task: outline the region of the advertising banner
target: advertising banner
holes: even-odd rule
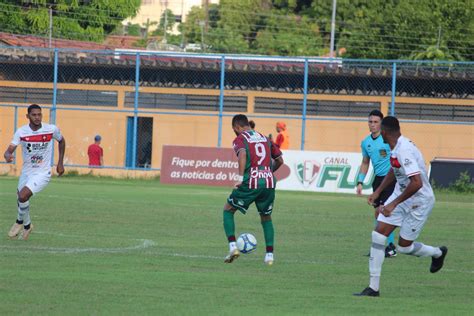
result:
[[[358,172],[361,161],[361,153],[324,152],[287,150],[282,152],[285,164],[275,173],[278,180],[276,189],[304,191],[327,192],[355,193]],[[189,184],[223,186],[233,186],[237,180],[238,172],[238,163],[234,151],[230,148],[197,147],[181,146],[163,146],[163,150],[160,181],[164,183],[175,184]],[[364,194],[368,194],[372,191],[370,186],[373,176],[372,168],[370,168],[365,181]]]
[[[281,179],[277,184],[277,189],[290,190],[324,192],[355,193],[355,188],[357,184],[357,176],[362,159],[361,153],[333,152],[300,151],[286,150],[283,157],[285,165],[289,167],[290,171],[288,176]],[[369,194],[372,192],[371,185],[373,177],[373,171],[371,166],[365,179],[363,194]]]
[[[238,163],[234,151],[230,148],[197,147],[181,146],[163,146],[160,181],[163,183],[178,184],[192,184],[203,185],[226,186],[232,186],[237,182],[238,172]]]

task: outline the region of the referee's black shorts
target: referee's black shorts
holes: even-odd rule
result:
[[[374,207],[375,208],[382,204],[386,203],[385,202],[390,196],[393,192],[395,187],[396,181],[395,181],[384,190],[383,190],[377,200],[374,201],[375,204]],[[382,182],[384,178],[384,176],[375,176],[375,178],[372,184],[373,191],[374,191],[379,187]]]

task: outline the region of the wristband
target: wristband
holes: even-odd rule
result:
[[[363,173],[359,173],[358,176],[358,183],[361,182],[359,183],[363,183],[366,176],[367,175]]]
[[[244,176],[240,175],[238,176],[237,177],[237,181],[239,182],[243,182],[243,177]]]

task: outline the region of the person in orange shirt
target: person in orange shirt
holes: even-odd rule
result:
[[[289,137],[285,123],[280,121],[276,123],[276,130],[278,133],[275,143],[280,149],[289,149]]]

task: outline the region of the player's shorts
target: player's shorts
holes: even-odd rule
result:
[[[234,189],[227,200],[228,203],[237,209],[244,214],[245,214],[248,209],[253,202],[255,202],[258,212],[262,215],[271,215],[272,213],[275,196],[275,189],[267,188],[254,189],[250,189],[245,186],[240,186],[238,189]]]
[[[434,196],[433,198],[421,199],[413,200],[415,199],[409,199],[398,205],[393,211],[391,215],[387,217],[380,213],[377,220],[394,226],[400,227],[400,237],[406,240],[413,241],[417,239],[421,231],[433,209],[435,201]],[[393,195],[386,201],[386,206],[397,197]]]
[[[383,190],[377,200],[374,201],[374,208],[376,208],[382,204],[385,204],[385,202],[392,194],[394,190],[396,184],[396,180],[394,182]],[[385,177],[386,176],[375,176],[375,178],[372,184],[373,191],[375,191],[380,185]]]
[[[34,195],[38,193],[44,189],[46,187],[50,180],[51,176],[51,172],[43,172],[41,173],[36,173],[28,174],[22,173],[19,179],[18,187],[18,191],[21,191],[22,188],[26,186],[30,189],[33,194]]]

